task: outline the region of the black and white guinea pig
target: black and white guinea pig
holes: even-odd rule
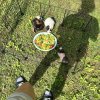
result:
[[[43,30],[44,26],[44,21],[42,16],[36,16],[31,22],[33,26],[33,31],[36,32],[36,31]]]
[[[36,18],[40,20],[44,20],[45,19],[41,16],[36,16]]]
[[[50,33],[54,27],[56,22],[54,17],[49,17],[44,21],[45,27],[48,33],[49,32]]]

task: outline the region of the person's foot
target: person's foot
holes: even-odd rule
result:
[[[46,90],[43,96],[43,100],[53,100],[53,95],[51,91],[47,90]]]
[[[62,47],[60,47],[58,51],[58,55],[60,59],[60,62],[65,63],[67,64],[68,62],[68,58],[66,56],[64,51]]]
[[[16,81],[16,86],[18,87],[22,85],[24,83],[28,81],[24,78],[26,77],[21,76],[17,78]]]

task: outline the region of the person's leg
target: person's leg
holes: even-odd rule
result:
[[[33,98],[33,100],[35,100],[35,94],[31,84],[28,82],[27,81],[22,75],[21,77],[17,78],[16,83],[17,87],[18,87],[15,92],[19,93],[21,93],[19,92],[24,93]],[[46,89],[44,93],[42,98],[40,99],[43,100],[53,100],[53,96],[52,92],[47,89]]]
[[[34,90],[31,84],[28,82],[27,81],[23,76],[19,76],[21,77],[17,78],[16,83],[17,87],[18,87],[15,92],[21,92],[26,94],[32,97],[33,99],[34,100],[35,100],[35,95]]]
[[[15,92],[22,92],[32,97],[33,99],[34,100],[35,100],[35,94],[31,84],[29,82],[25,82],[27,83],[24,83],[20,86],[17,88]]]
[[[17,78],[16,83],[17,88],[14,93],[12,93],[9,97],[8,95],[7,100],[35,100],[35,96],[34,91],[31,84],[28,82],[27,81],[23,76],[21,76]]]

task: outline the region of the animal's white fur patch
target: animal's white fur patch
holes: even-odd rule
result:
[[[44,21],[45,27],[48,26],[49,26],[50,29],[48,30],[52,30],[55,24],[55,21],[50,17],[48,18]]]
[[[37,20],[38,19],[42,18],[40,16],[36,16]]]

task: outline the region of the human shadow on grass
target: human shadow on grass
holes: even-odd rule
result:
[[[51,91],[53,92],[54,98],[54,99],[58,97],[62,91],[63,88],[67,77],[68,75],[69,70],[75,65],[73,64],[80,62],[81,58],[82,58],[86,55],[88,47],[89,42],[89,38],[90,39],[94,41],[97,39],[99,31],[99,28],[97,19],[89,14],[91,12],[95,9],[95,7],[94,0],[81,0],[82,2],[81,8],[78,13],[74,14],[70,14],[70,15],[65,17],[61,25],[59,25],[58,29],[57,34],[61,35],[60,36],[58,40],[58,42],[62,44],[62,48],[63,47],[66,54],[69,60],[69,63],[67,64],[63,64],[62,62],[60,68],[59,66],[59,71],[56,78],[55,77],[55,81],[52,86]],[[43,59],[39,65],[36,69],[35,73],[31,76],[30,81],[30,82],[33,86],[43,75],[48,68],[51,62],[55,61],[58,58],[56,54],[55,53],[56,51],[54,50],[49,52],[48,52],[44,59]],[[74,69],[74,72],[77,68],[77,65]]]

